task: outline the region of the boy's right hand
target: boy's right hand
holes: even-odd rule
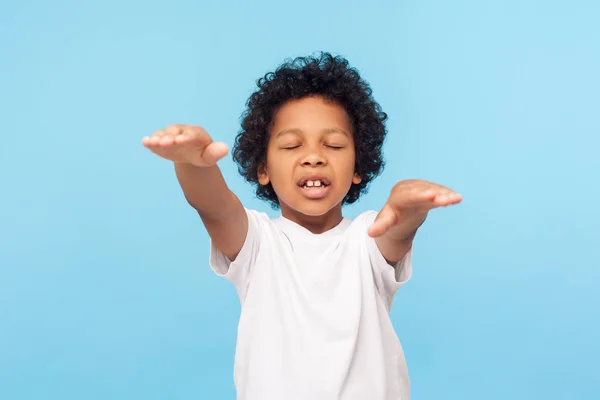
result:
[[[225,143],[219,142],[214,142],[206,131],[202,127],[177,124],[155,132],[152,136],[144,137],[142,141],[143,145],[154,153],[168,160],[178,163],[185,163],[200,167],[208,167],[216,165],[217,161],[224,157],[228,152],[228,147]]]

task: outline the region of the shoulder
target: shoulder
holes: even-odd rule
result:
[[[269,216],[266,212],[260,211],[253,209],[245,208],[246,213],[248,218],[249,231],[255,234],[259,234],[264,233],[270,230],[277,229],[277,218]]]
[[[262,225],[271,223],[272,224],[274,220],[273,218],[269,216],[266,212],[256,210],[244,207],[247,216],[250,223],[254,223]]]
[[[367,228],[373,223],[378,214],[378,212],[374,210],[367,210],[362,212],[353,219],[352,220],[352,226],[358,229]]]
[[[345,219],[348,221],[343,230],[343,234],[344,240],[360,247],[371,239],[372,239],[367,233],[368,229],[373,223],[378,213],[372,210],[368,210],[362,212],[351,219]]]

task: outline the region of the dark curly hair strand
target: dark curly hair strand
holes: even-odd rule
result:
[[[349,67],[349,62],[343,57],[324,52],[317,56],[299,57],[292,60],[287,60],[274,71],[268,73],[257,81],[258,90],[249,97],[246,111],[242,114],[241,129],[236,137],[232,154],[241,175],[250,183],[256,185],[256,193],[257,197],[268,201],[274,209],[279,208],[279,201],[271,184],[262,186],[258,181],[258,169],[266,160],[266,155],[269,138],[269,130],[276,112],[286,102],[310,96],[319,96],[343,106],[352,121],[355,147],[355,171],[362,179],[359,184],[353,184],[343,200],[343,204],[351,204],[358,200],[361,194],[366,193],[369,184],[383,169],[382,147],[387,131],[385,125],[387,115],[372,97],[372,91],[368,83],[362,79],[356,69]]]

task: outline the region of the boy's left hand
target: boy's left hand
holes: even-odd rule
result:
[[[434,208],[443,207],[460,203],[462,199],[461,195],[448,188],[441,185],[423,180],[405,180],[397,183],[393,188],[387,202],[379,213],[374,222],[368,229],[369,236],[378,237],[387,233],[395,239],[402,240],[412,238],[417,229],[424,221],[429,211]]]

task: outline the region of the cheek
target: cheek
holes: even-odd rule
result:
[[[356,160],[354,154],[353,154],[347,158],[346,165],[347,170],[353,171],[352,172],[353,174],[355,170],[355,166]]]
[[[280,154],[273,154],[267,161],[267,167],[269,172],[269,176],[271,180],[278,182],[283,179],[287,180],[286,175],[290,169],[290,167],[293,163],[292,157]]]
[[[351,160],[348,164],[348,174],[351,178],[351,183],[359,183],[357,182],[356,181],[357,177],[356,176],[357,173],[356,168],[356,161],[354,157],[353,156]]]

